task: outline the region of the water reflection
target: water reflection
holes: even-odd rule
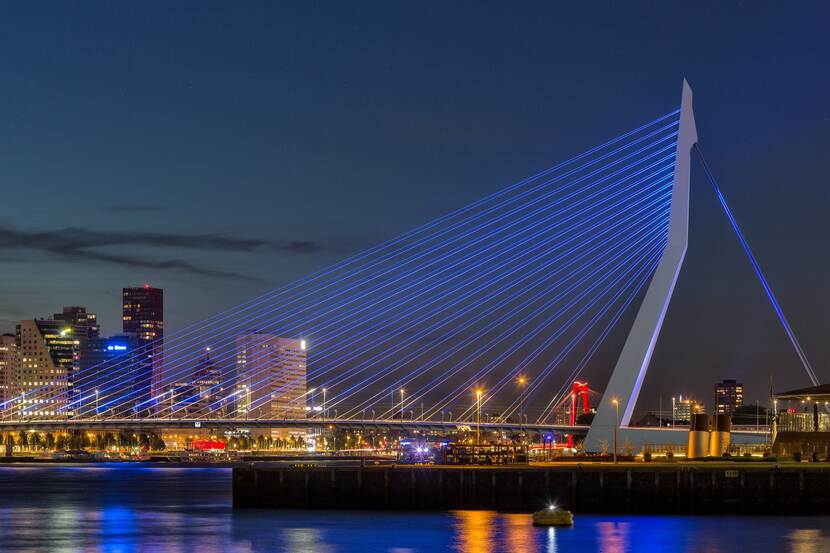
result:
[[[549,527],[546,532],[547,544],[547,553],[557,553],[556,529],[553,527]]]
[[[242,553],[284,552],[313,553],[414,553],[449,551],[459,553],[545,552],[616,553],[729,553],[746,550],[774,553],[830,553],[830,517],[621,517],[577,515],[573,528],[533,528],[530,515],[461,510],[451,513],[233,510],[230,504],[230,472],[222,469],[201,470],[128,467],[119,468],[47,467],[0,467],[0,550],[26,553],[44,551],[126,553],[152,552],[215,553],[230,551]]]
[[[332,550],[323,543],[321,531],[313,528],[290,528],[283,532],[283,539],[286,549],[300,553],[324,553]]]
[[[787,538],[790,543],[791,553],[826,553],[830,548],[830,537],[822,535],[821,529],[806,529],[802,528],[794,530],[787,535]]]
[[[504,531],[503,549],[507,551],[541,551],[540,534],[539,529],[534,527],[530,515],[522,514],[506,514],[501,516],[501,520]]]
[[[456,532],[456,549],[461,553],[489,553],[493,551],[496,513],[489,511],[457,511],[453,513],[457,520],[454,525]]]
[[[599,522],[596,524],[597,530],[597,535],[599,548],[597,549],[601,553],[624,553],[629,551],[629,544],[630,522]]]

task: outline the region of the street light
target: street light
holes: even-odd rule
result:
[[[616,465],[617,461],[617,435],[619,424],[619,402],[615,397],[612,401],[613,406],[614,404],[616,415],[616,423],[614,427],[614,444],[613,461]]]
[[[676,427],[675,426],[675,403],[676,399],[673,395],[672,400],[672,428]]]
[[[477,405],[477,422],[476,427],[477,445],[480,445],[480,433],[481,411],[481,404],[482,390],[478,389],[475,390]]]
[[[327,418],[326,403],[326,398],[327,388],[323,387],[325,388],[322,388],[323,399],[322,410],[322,417],[324,420]]]
[[[405,390],[404,388],[400,388],[400,418],[402,422],[404,419],[404,396]]]
[[[519,409],[520,427],[520,433],[524,436],[524,426],[523,422],[524,412],[524,400],[525,392],[527,381],[526,377],[520,376],[517,381],[520,387]]]
[[[95,388],[95,417],[97,418],[99,411],[99,389]]]

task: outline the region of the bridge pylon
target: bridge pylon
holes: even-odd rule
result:
[[[693,92],[685,78],[683,83],[668,232],[668,242],[653,276],[605,391],[583,445],[587,451],[600,451],[602,442],[612,444],[617,426],[617,439],[620,443],[628,441],[636,448],[646,443],[685,443],[686,432],[669,432],[652,429],[629,428],[632,414],[684,260],[688,244],[689,198],[691,159],[692,149],[698,140],[693,109]]]

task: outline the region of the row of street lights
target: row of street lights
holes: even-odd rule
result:
[[[528,380],[525,376],[518,376],[517,383],[521,389],[519,399],[519,419],[521,424],[526,415],[524,414],[525,391]],[[481,402],[484,390],[477,387],[474,390],[476,401],[477,442],[480,442],[481,404]],[[400,397],[399,410],[400,419],[404,421],[404,410],[406,389],[402,387],[399,390]],[[323,395],[322,414],[323,419],[327,418],[326,400],[327,396],[327,388],[323,387],[321,390]],[[421,408],[423,418],[424,411],[422,403]],[[313,389],[306,393],[314,393]],[[443,421],[443,410],[442,412],[442,423]],[[374,420],[374,410],[372,410],[373,415]]]

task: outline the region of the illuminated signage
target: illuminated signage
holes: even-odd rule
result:
[[[126,345],[118,344],[112,344],[107,346],[107,351],[127,351],[127,347]]]

